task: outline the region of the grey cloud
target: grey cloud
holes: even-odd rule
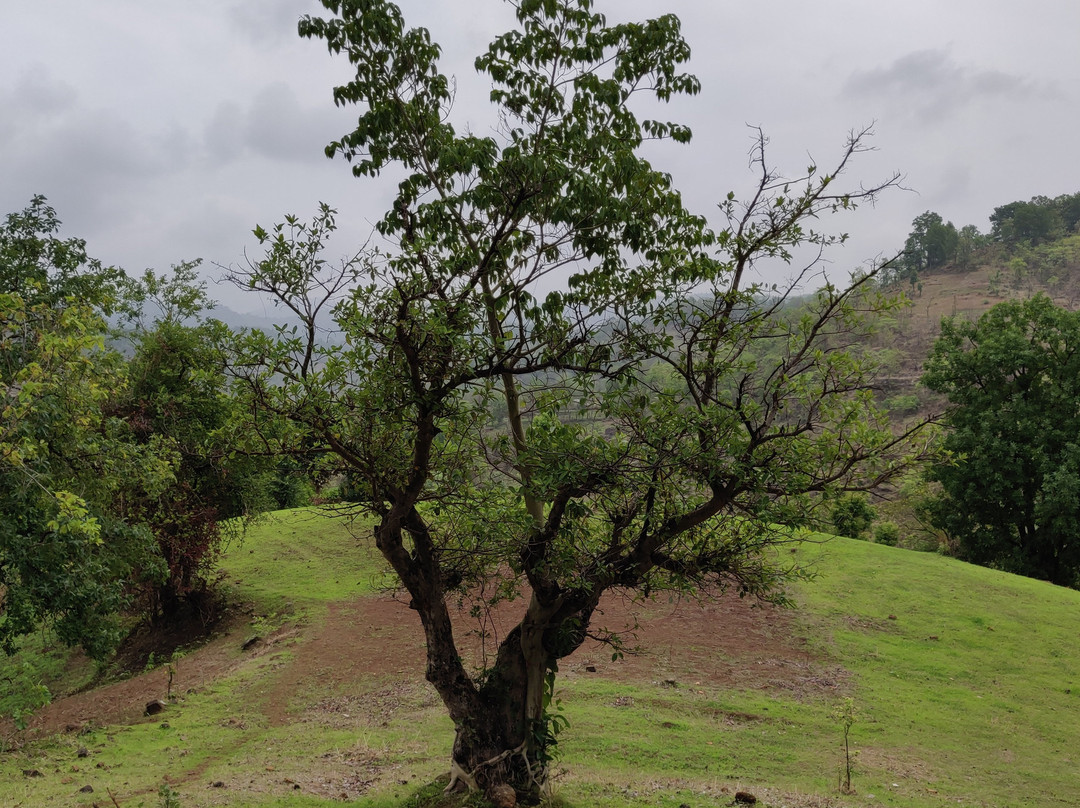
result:
[[[844,86],[845,93],[860,100],[882,98],[891,105],[902,106],[920,119],[927,120],[949,117],[975,101],[1007,102],[1056,97],[1056,87],[1000,71],[980,69],[959,64],[943,49],[914,51],[899,58],[887,67],[858,71],[851,74]]]
[[[299,18],[306,13],[318,14],[319,8],[314,8],[312,3],[301,0],[241,0],[232,4],[228,11],[228,20],[231,25],[240,35],[256,45],[275,44],[297,38],[296,25]]]
[[[323,160],[323,149],[329,141],[341,135],[348,125],[348,114],[327,104],[306,106],[301,104],[293,90],[285,84],[277,83],[263,88],[251,101],[246,109],[234,101],[223,102],[219,105],[204,131],[204,141],[208,156],[213,162],[228,163],[250,154],[273,160],[283,160],[291,162],[310,162]]]
[[[42,65],[33,65],[23,73],[11,91],[9,102],[22,113],[29,113],[39,116],[50,116],[72,108],[77,101],[77,93],[71,85],[54,77],[49,69]]]

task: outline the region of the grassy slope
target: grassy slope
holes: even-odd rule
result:
[[[565,806],[698,806],[728,803],[735,787],[753,790],[768,805],[1069,805],[1080,784],[1073,773],[1080,735],[1074,712],[1080,704],[1080,666],[1075,619],[1080,593],[961,564],[941,557],[839,539],[802,550],[807,560],[816,560],[819,577],[798,587],[801,626],[826,662],[815,671],[837,678],[836,698],[807,698],[792,690],[742,692],[650,683],[631,686],[595,678],[563,677],[560,694],[572,726],[563,738],[563,772],[555,788]],[[390,720],[328,718],[271,726],[262,709],[268,688],[294,650],[286,647],[253,659],[212,687],[187,695],[162,727],[160,720],[42,742],[0,756],[0,804],[25,806],[110,805],[104,789],[110,788],[124,808],[159,805],[157,789],[169,777],[183,806],[318,806],[336,803],[284,788],[285,778],[307,784],[314,778],[369,777],[376,782],[359,805],[395,805],[445,769],[452,729],[424,684],[404,684]],[[338,526],[303,511],[278,514],[251,532],[226,562],[238,595],[254,600],[262,623],[293,619],[320,620],[328,603],[370,592],[379,571],[374,555]],[[860,716],[851,733],[857,756],[854,797],[835,794],[840,730],[830,711],[841,696],[852,696]],[[91,749],[93,766],[74,755],[78,745]],[[338,696],[315,688],[304,700]],[[32,767],[46,776],[26,779],[20,771]],[[87,781],[96,787],[93,795],[76,792]],[[221,779],[226,789],[207,787]]]

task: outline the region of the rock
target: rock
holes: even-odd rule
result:
[[[94,791],[93,786],[88,784],[83,787],[79,789],[80,793],[93,793]]]
[[[224,783],[224,782],[219,780],[211,783],[212,788],[223,788],[225,784]]]
[[[241,648],[245,651],[249,650],[261,641],[262,637],[255,635],[248,639],[242,644]]]
[[[152,716],[162,712],[168,705],[162,700],[156,699],[146,704],[144,715],[148,716]]]
[[[752,805],[757,804],[757,797],[751,793],[742,791],[736,791],[734,798],[736,804]]]
[[[89,750],[85,747],[79,747],[76,754],[78,758],[85,758],[89,756]]]
[[[510,786],[506,784],[499,784],[492,787],[488,790],[487,797],[495,808],[514,808],[517,804],[517,796],[515,790]]]

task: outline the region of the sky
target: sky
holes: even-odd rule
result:
[[[45,194],[64,223],[63,235],[85,238],[90,255],[135,274],[201,257],[211,296],[237,311],[259,311],[265,304],[214,281],[223,270],[260,255],[251,231],[293,214],[310,219],[321,200],[339,210],[339,229],[329,257],[350,254],[367,239],[391,197],[392,185],[353,178],[346,162],[325,158],[324,145],[352,129],[357,112],[333,107],[331,90],[351,77],[347,59],[330,55],[321,41],[299,39],[295,24],[302,15],[326,13],[316,0],[10,0],[0,12],[0,214],[20,211],[35,194]],[[702,81],[702,93],[647,112],[650,116],[689,124],[693,142],[652,146],[648,156],[655,166],[671,173],[689,206],[721,225],[716,204],[731,191],[745,197],[756,181],[747,161],[756,126],[767,134],[770,163],[789,176],[837,160],[849,132],[873,125],[872,152],[860,155],[845,175],[851,187],[878,182],[899,171],[906,190],[889,191],[876,205],[822,224],[824,229],[851,234],[846,246],[828,256],[834,276],[899,251],[916,215],[932,209],[959,227],[973,223],[986,233],[992,209],[1009,201],[1080,192],[1080,46],[1080,4],[1072,0],[814,0],[595,0],[611,22],[676,13],[694,55],[686,68]],[[454,119],[481,134],[495,122],[486,85],[471,64],[492,38],[513,25],[513,8],[501,0],[402,0],[407,25],[427,27],[443,48],[443,70],[458,80]]]

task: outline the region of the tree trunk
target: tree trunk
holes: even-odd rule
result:
[[[510,785],[521,798],[537,797],[548,776],[548,765],[553,755],[554,736],[558,729],[547,709],[557,661],[580,647],[597,598],[590,594],[585,604],[568,605],[563,598],[545,606],[533,595],[523,621],[508,634],[500,645],[495,661],[478,693],[477,707],[457,723],[452,759],[452,781],[448,788],[465,787],[488,792],[497,785]]]

